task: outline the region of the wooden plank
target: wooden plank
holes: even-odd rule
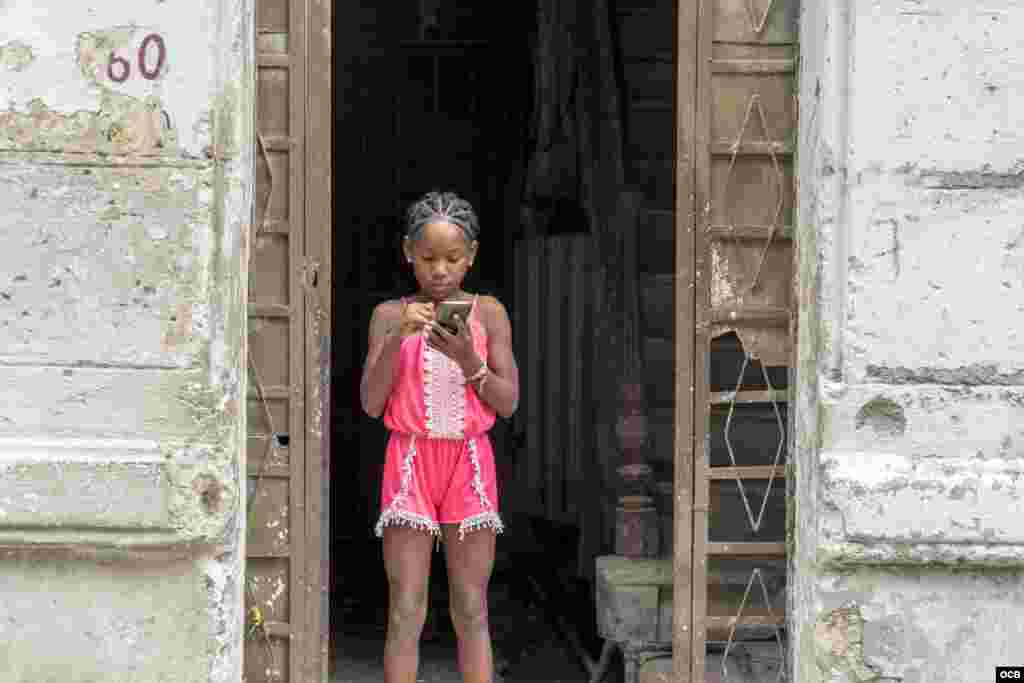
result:
[[[288,0],[259,0],[256,4],[256,29],[258,33],[286,33],[289,29]]]
[[[713,467],[708,470],[708,478],[711,480],[734,480],[738,479],[747,480],[767,480],[773,477],[781,478],[785,478],[786,474],[786,470],[785,466],[778,466],[766,465],[764,466],[720,467]]]
[[[247,464],[247,475],[254,478],[261,476],[265,478],[290,478],[292,474],[290,466],[286,465],[269,464],[264,467],[258,464],[252,463]]]
[[[289,623],[276,621],[265,621],[265,629],[268,635],[273,638],[277,638],[290,639],[295,631]]]
[[[330,413],[330,371],[333,287],[332,254],[332,178],[334,113],[332,34],[328,27],[333,27],[331,2],[307,3],[308,13],[306,19],[307,59],[306,138],[306,185],[304,254],[319,260],[315,290],[315,325],[307,325],[306,390],[308,407],[315,419],[307,419],[306,462],[306,580],[311,587],[304,629],[309,636],[304,677],[308,681],[327,681],[329,668],[330,620],[330,499],[330,435],[333,422]]]
[[[787,401],[789,391],[711,392],[709,369],[721,365],[718,357],[712,365],[709,331],[742,323],[746,341],[772,345],[785,338],[793,323],[786,299],[759,294],[756,300],[740,304],[724,297],[711,306],[710,283],[726,277],[738,282],[758,271],[761,283],[776,287],[778,276],[789,282],[789,265],[777,255],[792,249],[793,238],[790,188],[795,118],[789,106],[788,88],[797,66],[796,52],[776,46],[794,23],[796,4],[779,0],[769,14],[762,30],[752,12],[768,5],[737,0],[712,0],[701,4],[698,37],[697,138],[697,205],[705,211],[698,219],[696,254],[702,279],[697,285],[697,350],[696,431],[695,502],[693,579],[694,593],[693,671],[704,676],[706,639],[727,639],[733,626],[782,625],[785,615],[765,615],[756,605],[748,604],[740,617],[723,615],[728,608],[710,585],[709,558],[785,558],[784,542],[707,542],[710,491],[731,480],[762,481],[785,476],[785,467],[770,466],[709,468],[709,459],[701,457],[711,425],[707,419],[735,405]],[[767,240],[773,243],[767,261],[749,257],[758,254]],[[784,195],[779,198],[775,162],[780,166]],[[763,157],[736,163],[735,172],[730,159],[741,157]],[[781,215],[775,214],[779,199],[783,206]],[[727,353],[720,344],[713,353]],[[727,191],[742,186],[742,193]]]
[[[288,240],[286,235],[262,231],[256,233],[249,246],[249,257],[248,300],[250,306],[286,306],[290,303],[288,299],[289,292],[288,287],[289,253]],[[255,312],[250,307],[250,316]]]
[[[245,604],[245,614],[249,616],[251,607],[258,608],[265,623],[278,622],[285,622],[289,612],[289,592],[280,590],[280,586],[287,585],[289,568],[288,558],[255,558],[248,554],[246,569],[249,579],[244,598]]]
[[[265,149],[269,152],[287,152],[291,151],[294,145],[300,145],[299,141],[294,137],[277,135],[275,136],[264,136],[264,143]],[[291,79],[292,83],[292,87],[295,87],[297,79]],[[293,177],[293,183],[297,180]],[[296,114],[293,110],[293,116]]]
[[[693,542],[695,490],[694,483],[694,465],[696,456],[695,424],[695,297],[697,204],[697,91],[698,46],[695,39],[699,20],[698,3],[684,1],[676,3],[676,41],[678,58],[676,62],[675,193],[675,309],[674,313],[675,373],[674,437],[673,572],[673,667],[677,683],[691,683],[704,678],[702,672],[695,678],[692,658],[694,643],[693,613],[694,599],[692,566],[695,556]]]
[[[271,318],[267,319],[253,318],[248,319],[248,354],[258,371],[258,378],[263,387],[292,385],[292,377],[289,373],[287,365],[281,361],[287,358],[295,348],[291,335],[295,322],[294,317],[288,318]],[[253,389],[257,383],[253,382]],[[291,297],[290,293],[284,296]]]
[[[795,73],[796,59],[716,59],[711,62],[711,72],[717,74],[732,74],[755,75],[787,73]]]
[[[290,493],[292,476],[287,479],[262,479],[247,504],[251,506],[249,517],[249,524],[246,529],[247,537],[247,553],[251,555],[287,557],[293,550],[292,526],[291,523],[293,502]],[[250,478],[247,483],[251,486],[255,485],[255,478]],[[289,572],[294,573],[294,567],[290,567]],[[289,613],[288,618],[292,619],[293,615]],[[295,596],[290,593],[290,600]]]
[[[788,224],[779,227],[768,225],[710,225],[707,229],[708,235],[712,238],[720,240],[757,241],[767,241],[770,237],[773,241],[784,242],[791,242],[795,233],[795,226]]]
[[[292,312],[290,306],[279,304],[256,304],[250,303],[248,306],[248,313],[251,318],[289,318]]]
[[[306,120],[308,64],[303,63],[301,69],[294,69],[289,82],[290,116],[289,139],[269,141],[271,145],[285,144],[284,151],[291,151],[290,173],[285,181],[290,183],[287,215],[293,229],[290,239],[290,301],[296,309],[291,319],[289,362],[290,383],[299,389],[292,398],[289,424],[292,474],[291,478],[289,528],[292,549],[290,585],[291,607],[289,621],[293,629],[289,666],[290,674],[289,683],[303,681],[303,665],[309,654],[311,635],[308,631],[306,559],[307,549],[305,509],[306,497],[306,458],[309,445],[306,429],[306,410],[308,405],[304,388],[306,373],[306,332],[309,312],[305,293],[306,235],[306,181],[307,173],[305,153],[308,147]],[[290,2],[289,48],[292,55],[298,55],[305,63],[307,44],[307,3]]]
[[[730,557],[753,557],[768,558],[785,557],[785,542],[707,542],[706,551],[709,557],[725,556]]]
[[[731,157],[734,153],[738,156],[770,156],[774,154],[778,156],[790,156],[794,154],[795,150],[793,143],[786,141],[771,141],[745,140],[738,145],[732,140],[719,140],[710,144],[710,155],[720,157]]]
[[[260,66],[257,71],[256,91],[257,103],[256,117],[259,122],[259,131],[265,141],[288,137],[290,129],[290,113],[291,105],[289,101],[290,83],[292,75],[288,70]]]
[[[291,227],[287,221],[282,219],[268,219],[261,225],[257,226],[257,233],[270,233],[286,235],[290,234],[291,230]]]
[[[730,629],[734,626],[781,626],[785,623],[785,619],[784,615],[749,615],[744,617],[728,616],[709,616],[705,617],[705,625],[708,630],[726,630]]]
[[[706,483],[709,459],[707,434],[709,427],[709,415],[707,398],[710,357],[710,341],[709,327],[706,323],[706,312],[710,305],[711,267],[706,230],[710,218],[711,182],[711,124],[714,112],[711,90],[710,62],[712,55],[713,14],[715,2],[703,2],[699,4],[697,22],[692,34],[696,36],[697,56],[695,65],[696,99],[695,146],[695,191],[698,210],[695,233],[694,256],[696,274],[694,290],[695,296],[694,395],[694,488],[692,584],[692,639],[691,652],[693,679],[697,681],[704,678],[708,572],[706,549],[709,526],[709,488]]]
[[[713,14],[708,24],[714,32],[709,41],[733,42],[759,45],[790,44],[796,41],[798,25],[798,6],[797,2],[778,0],[759,0],[752,2],[745,0],[715,0],[709,10]]]
[[[267,400],[286,400],[292,398],[292,391],[290,387],[277,385],[264,386],[261,393],[257,388],[250,383],[250,387],[248,391],[247,398],[251,400],[259,400],[261,397]]]
[[[749,304],[740,306],[718,307],[709,310],[708,317],[712,323],[746,323],[764,326],[789,326],[791,312],[787,308]]]
[[[789,389],[775,389],[773,390],[750,390],[715,392],[708,396],[708,403],[712,405],[747,404],[762,403],[785,402],[789,401]]]
[[[289,69],[292,65],[292,59],[289,55],[268,53],[259,53],[256,59],[258,67],[263,68]]]

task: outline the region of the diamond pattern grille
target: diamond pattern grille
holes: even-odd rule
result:
[[[752,531],[756,534],[761,529],[770,493],[776,479],[776,468],[780,463],[785,444],[785,427],[771,381],[763,365],[759,365],[763,379],[767,387],[778,430],[778,440],[774,449],[774,455],[770,463],[772,467],[765,492],[755,515],[742,477],[738,476],[734,477]],[[745,354],[735,389],[731,396],[724,431],[724,439],[731,466],[735,469],[738,465],[732,440],[733,418],[735,413],[736,397],[742,389],[744,375],[751,360],[750,354]]]
[[[773,8],[774,0],[769,0],[763,12],[758,16],[756,5],[757,0],[747,0],[746,5],[748,19],[750,23],[750,29],[756,35],[760,35],[764,30],[769,16]]]
[[[779,665],[775,668],[776,674],[773,680],[778,683],[784,680],[785,668],[785,649],[783,644],[782,629],[776,622],[775,615],[771,606],[771,598],[760,569],[755,567],[752,571],[732,625],[722,660],[721,678],[724,683],[746,683],[749,679],[745,673],[738,670],[736,662],[730,657],[737,643],[736,632],[738,623],[740,623],[748,604],[752,602],[751,593],[756,582],[770,624],[773,631]],[[767,683],[767,679],[759,679]]]
[[[724,206],[731,207],[730,195],[733,188],[733,177],[737,159],[742,150],[744,142],[748,141],[748,131],[751,123],[752,115],[756,112],[761,131],[760,146],[766,149],[772,165],[772,185],[771,190],[774,195],[774,208],[772,222],[769,227],[768,237],[761,249],[757,267],[747,287],[748,292],[757,290],[766,257],[776,235],[780,229],[784,206],[784,177],[778,153],[782,146],[769,132],[767,120],[759,93],[754,93],[749,99],[742,125],[736,139],[732,145],[724,191]],[[732,232],[736,229],[735,221],[731,220],[726,227]]]

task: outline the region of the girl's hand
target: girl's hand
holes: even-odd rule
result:
[[[428,338],[428,344],[450,358],[458,364],[466,375],[470,376],[478,370],[481,362],[475,351],[468,327],[460,316],[455,316],[454,320],[458,330],[457,334],[452,334],[440,325],[435,323],[429,325],[430,332]]]
[[[429,302],[425,303],[415,303],[407,303],[403,309],[401,318],[399,322],[399,330],[402,337],[410,336],[419,332],[433,323],[435,317],[434,304]]]

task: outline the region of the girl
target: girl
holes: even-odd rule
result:
[[[389,613],[384,661],[385,683],[416,683],[419,641],[426,615],[431,546],[435,538],[444,541],[451,598],[450,612],[458,639],[459,666],[465,683],[491,683],[493,669],[487,610],[487,591],[495,553],[495,536],[502,531],[493,455],[487,434],[497,414],[510,418],[518,403],[518,372],[511,346],[511,326],[506,310],[496,298],[466,294],[460,287],[478,252],[478,221],[470,204],[452,193],[429,193],[409,209],[403,249],[420,289],[414,296],[377,305],[370,322],[369,349],[361,384],[362,407],[372,418],[382,416],[390,432],[382,483],[382,510],[375,532],[383,538],[384,561],[389,585]],[[457,320],[458,334],[451,334],[435,322],[435,306],[444,299],[473,301],[467,320]]]

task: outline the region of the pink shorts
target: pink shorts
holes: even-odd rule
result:
[[[383,536],[383,529],[391,524],[421,529],[440,537],[440,524],[458,524],[460,541],[466,532],[487,527],[499,534],[504,528],[498,512],[498,492],[493,452],[487,434],[463,439],[439,439],[392,432],[387,448],[382,480],[382,511],[375,530],[377,537]]]

